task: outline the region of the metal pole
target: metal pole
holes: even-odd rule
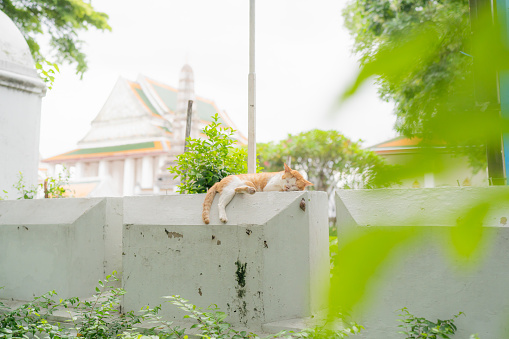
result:
[[[248,87],[248,173],[256,173],[256,108],[255,104],[256,94],[255,88],[256,84],[255,65],[255,0],[250,0],[250,12],[249,47],[249,64]]]
[[[192,115],[192,107],[193,101],[191,100],[188,101],[187,118],[186,127],[185,138],[185,142],[184,153],[188,151],[187,150],[188,139],[190,136],[191,129]]]

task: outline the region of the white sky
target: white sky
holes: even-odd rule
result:
[[[187,60],[195,72],[195,94],[215,101],[218,106],[227,112],[242,133],[247,136],[247,82],[249,59],[248,41],[249,35],[249,0],[93,0],[94,9],[108,14],[113,31],[104,33],[93,30],[84,33],[80,38],[85,41],[89,68],[81,82],[74,72],[74,67],[62,66],[54,85],[43,100],[40,150],[43,158],[72,150],[89,129],[90,123],[101,109],[119,76],[135,81],[139,73],[177,88],[180,69]],[[340,12],[347,0],[257,0],[256,11],[257,142],[279,141],[290,133],[294,134],[316,128],[337,130],[354,140],[363,139],[365,147],[394,137],[392,106],[379,100],[373,87],[367,86],[356,96],[337,110],[337,97],[350,83],[358,69],[355,57],[351,53],[351,42]]]

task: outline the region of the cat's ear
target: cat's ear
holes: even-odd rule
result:
[[[305,186],[314,186],[314,184],[306,180],[304,180]]]
[[[290,171],[291,173],[291,168],[285,163],[284,164],[285,172],[289,173]]]

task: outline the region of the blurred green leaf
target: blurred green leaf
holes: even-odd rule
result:
[[[369,290],[373,285],[382,268],[394,263],[396,250],[416,239],[422,231],[418,228],[404,227],[405,228],[381,229],[369,229],[364,232],[355,232],[355,234],[345,235],[343,240],[339,244],[339,248],[335,258],[334,267],[332,273],[330,298],[329,302],[330,316],[334,317],[338,314],[346,315],[363,300]]]
[[[486,217],[490,207],[489,203],[483,202],[468,210],[467,214],[462,218],[458,218],[456,226],[451,228],[450,234],[452,247],[453,247],[455,254],[464,259],[470,259],[475,252],[479,250],[481,242],[485,233],[485,230],[483,226],[483,222]]]

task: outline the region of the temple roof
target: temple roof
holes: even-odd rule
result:
[[[43,160],[45,162],[73,161],[86,159],[133,155],[137,152],[169,152],[170,144],[174,142],[174,138],[183,140],[179,133],[174,137],[174,127],[181,133],[183,113],[178,112],[178,98],[179,90],[173,87],[144,76],[140,75],[135,82],[120,77],[117,81],[109,96],[100,111],[91,123],[91,127],[85,137],[78,142],[78,149]],[[191,88],[190,95],[194,98],[193,111],[195,118],[203,125],[209,124],[212,120],[212,116],[218,113],[220,124],[237,129],[225,112],[220,110],[214,102],[194,95],[194,88],[185,83],[186,88]],[[154,146],[145,147],[143,151],[139,151],[138,145],[146,144],[149,143],[156,145],[168,145],[160,149]],[[236,138],[244,145],[248,140],[237,130]],[[188,73],[190,68],[187,64],[183,69]],[[190,75],[186,81],[193,80]],[[193,128],[198,128],[199,123]]]
[[[133,144],[129,144],[105,147],[75,149],[75,150],[43,160],[46,162],[64,162],[67,160],[94,160],[102,158],[111,157],[141,156],[146,155],[154,155],[167,153],[170,150],[171,146],[169,142],[154,141],[152,142],[146,142]]]
[[[368,148],[378,154],[384,154],[407,153],[411,153],[422,147],[423,140],[420,138],[409,138],[402,136],[397,137],[372,146]],[[438,142],[434,142],[429,145],[435,148],[443,148],[443,143]]]

